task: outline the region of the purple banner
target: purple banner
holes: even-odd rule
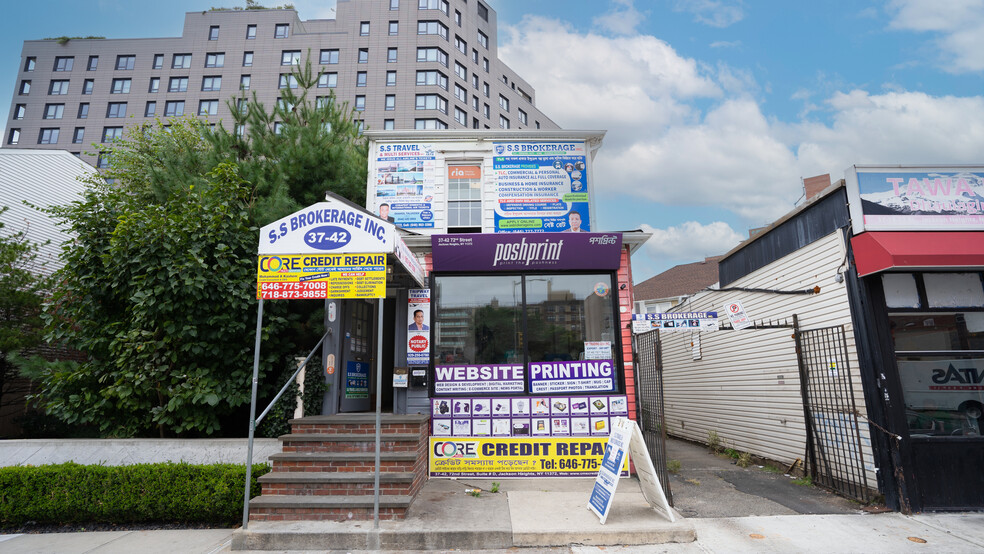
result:
[[[530,363],[531,392],[536,394],[566,392],[609,391],[615,390],[615,375],[614,364],[612,360],[587,360],[581,361],[546,362]]]
[[[435,366],[435,394],[472,394],[518,392],[523,392],[525,384],[525,373],[523,364],[496,364],[492,365],[469,365]]]
[[[515,271],[538,270],[615,270],[620,267],[622,238],[620,233],[560,233],[475,234],[432,235],[433,271]]]

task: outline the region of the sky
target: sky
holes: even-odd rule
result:
[[[593,168],[593,230],[646,230],[654,235],[633,257],[633,275],[637,283],[671,267],[727,252],[748,236],[748,229],[765,226],[802,203],[802,178],[828,173],[836,181],[853,164],[967,164],[984,162],[984,0],[828,0],[809,2],[766,0],[486,0],[499,16],[499,57],[535,88],[537,106],[564,129],[607,131]],[[7,4],[0,26],[0,43],[8,54],[0,59],[0,99],[9,107],[23,40],[87,34],[121,38],[181,36],[184,12],[244,4],[239,0],[173,0],[164,3],[129,0],[41,0]],[[301,19],[328,17],[333,1],[295,0]]]

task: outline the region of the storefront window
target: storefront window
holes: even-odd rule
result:
[[[611,278],[607,275],[555,275],[526,277],[529,362],[554,361],[572,361],[585,359],[585,343],[601,341],[612,343],[614,335]]]
[[[497,275],[493,276],[439,277],[435,279],[437,292],[435,307],[433,349],[437,364],[483,364],[522,363],[522,281],[520,275]]]
[[[979,305],[982,291],[980,273],[927,273],[910,275],[921,297],[908,305],[931,306],[937,309],[893,310],[890,303],[889,321],[903,393],[909,430],[912,435],[929,436],[977,436],[984,427],[984,311],[973,306]],[[962,310],[943,310],[939,307],[968,306]]]

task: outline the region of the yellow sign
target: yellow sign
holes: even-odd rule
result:
[[[341,254],[281,255],[259,255],[257,281],[257,298],[268,299],[330,299],[385,298],[386,270],[386,255],[381,253],[363,254]]]
[[[542,438],[524,437],[498,438],[476,437],[441,437],[431,436],[429,446],[429,475],[433,477],[595,477],[603,460],[608,437],[546,437]],[[622,471],[627,474],[629,462],[626,458]]]

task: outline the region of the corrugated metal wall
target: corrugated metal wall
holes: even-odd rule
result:
[[[691,334],[661,332],[663,360],[666,422],[669,434],[700,442],[707,442],[709,430],[718,434],[723,445],[788,464],[804,458],[806,434],[793,329],[750,329],[701,333],[700,338],[700,359],[694,361]],[[861,413],[866,413],[845,284],[834,281],[836,273],[844,259],[845,247],[842,232],[838,230],[732,283],[728,287],[755,288],[792,291],[821,286],[820,295],[782,295],[752,292],[701,292],[673,311],[717,311],[725,325],[728,321],[724,306],[727,302],[740,301],[749,317],[755,321],[798,317],[801,330],[844,324],[847,336],[850,369],[853,377],[855,402]],[[867,428],[862,419],[861,430],[865,468],[870,483],[876,483]]]

